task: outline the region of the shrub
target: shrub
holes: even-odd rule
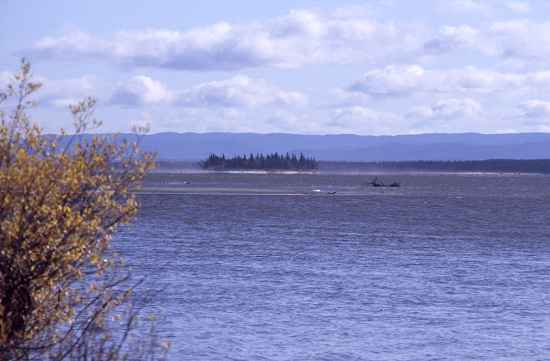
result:
[[[146,351],[142,342],[133,344],[129,341],[137,326],[137,309],[131,298],[135,285],[109,249],[110,240],[117,227],[131,220],[138,208],[133,190],[153,166],[153,155],[140,152],[137,143],[106,136],[84,136],[87,131],[100,125],[94,118],[95,101],[90,98],[70,107],[75,127],[74,134],[47,135],[29,119],[28,110],[35,104],[29,99],[42,85],[32,81],[30,64],[23,60],[19,71],[5,91],[0,92],[0,205],[0,360],[48,359],[53,360],[117,360],[125,358],[144,358],[146,353],[157,347],[157,342]]]

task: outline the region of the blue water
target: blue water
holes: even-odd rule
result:
[[[152,308],[162,318],[161,333],[173,341],[172,359],[182,360],[550,360],[550,177],[510,175],[385,175],[384,181],[400,180],[404,186],[394,189],[366,188],[362,184],[371,178],[364,175],[295,175],[185,174],[159,176],[148,182],[146,190],[139,196],[142,207],[138,220],[120,232],[113,243],[137,275],[146,277],[145,289],[154,293]],[[337,191],[337,195],[312,194],[313,189]]]

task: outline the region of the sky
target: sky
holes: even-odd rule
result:
[[[491,133],[550,132],[550,0],[440,0],[288,1],[201,0],[145,1],[4,0],[0,17],[0,87],[8,83],[23,56],[31,62],[35,79],[44,84],[36,98],[38,105],[32,112],[33,119],[49,132],[72,128],[68,105],[91,95],[98,100],[96,115],[104,123],[101,132],[126,132],[136,125],[149,127],[151,132],[232,132],[390,135],[401,134],[474,132]]]

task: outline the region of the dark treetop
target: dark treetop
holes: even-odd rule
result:
[[[244,155],[240,156],[235,156],[231,158],[226,158],[224,154],[220,155],[212,154],[205,160],[199,163],[203,169],[222,170],[240,169],[261,170],[313,170],[318,168],[318,163],[314,158],[305,156],[301,153],[297,155],[293,153],[280,154],[276,152],[269,154],[251,154],[248,156]]]

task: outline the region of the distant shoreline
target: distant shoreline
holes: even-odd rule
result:
[[[462,173],[485,174],[550,174],[550,159],[516,160],[518,159],[490,159],[486,160],[466,160],[444,161],[395,161],[373,162],[323,162],[320,168],[324,170],[333,170],[331,171],[343,170],[347,171],[354,170],[365,172],[411,172],[434,173]]]
[[[519,160],[515,159],[490,159],[486,160],[476,160],[470,161],[466,160],[452,161],[398,161],[364,162],[326,161],[319,161],[319,170],[286,170],[282,169],[262,170],[239,169],[223,170],[202,170],[196,161],[158,161],[156,172],[162,173],[179,172],[198,172],[248,174],[307,174],[330,173],[364,173],[368,174],[385,173],[432,173],[489,174],[550,174],[550,159]]]

